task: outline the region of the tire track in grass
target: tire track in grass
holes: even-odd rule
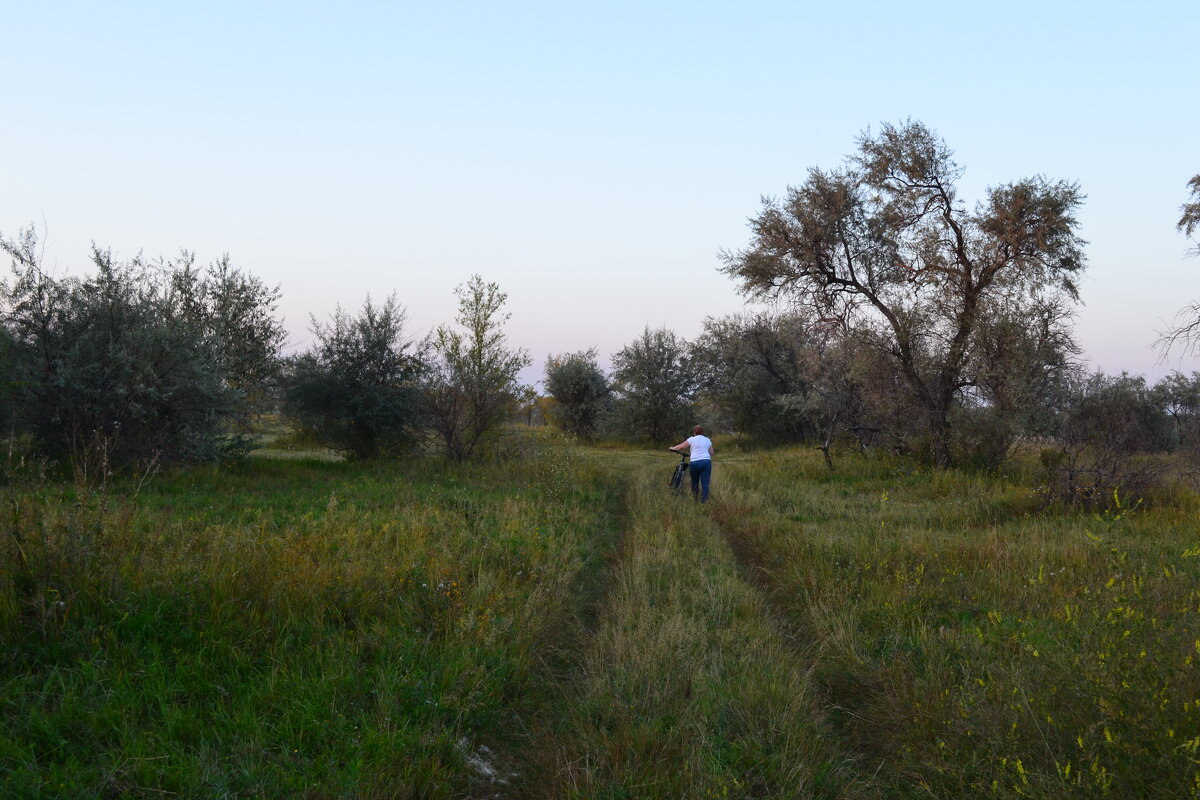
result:
[[[788,642],[799,659],[812,665],[810,675],[815,674],[820,656],[808,643],[802,628],[794,619],[794,601],[784,600],[784,590],[770,555],[756,539],[763,532],[749,530],[750,520],[749,506],[760,497],[747,497],[747,492],[739,487],[713,500],[713,520],[734,554],[747,581],[759,591],[781,638]],[[864,764],[869,774],[877,774],[883,763],[877,755],[865,751],[854,743],[864,738],[853,731],[871,723],[851,709],[844,707],[828,688],[815,683],[832,730],[837,737],[843,749],[854,762]],[[868,768],[873,764],[878,765],[873,769]]]
[[[568,598],[561,603],[568,611],[544,632],[539,643],[540,657],[532,669],[532,683],[543,688],[520,700],[514,712],[508,737],[472,751],[467,747],[462,748],[465,759],[478,778],[478,787],[472,797],[478,800],[505,800],[527,796],[531,771],[530,764],[539,760],[544,745],[543,734],[561,703],[561,689],[579,667],[580,655],[600,624],[616,572],[624,554],[627,537],[628,480],[602,468],[598,472],[606,493],[615,498],[607,512],[608,524],[597,532],[576,576]]]
[[[667,495],[656,475],[638,468],[629,491],[622,557],[614,563],[606,602],[572,669],[560,679],[561,702],[532,734],[526,750],[525,777],[514,796],[545,798],[665,798],[744,797],[767,798],[866,798],[845,755],[830,740],[804,664],[793,645],[785,641],[760,591],[748,582],[724,535],[703,508]]]
[[[788,638],[807,653],[813,680],[832,729],[845,752],[861,764],[861,774],[877,794],[889,797],[932,797],[932,792],[919,775],[906,770],[902,754],[907,731],[881,709],[880,701],[893,692],[890,667],[864,648],[859,631],[859,613],[863,610],[850,583],[843,584],[844,576],[828,572],[828,547],[840,548],[856,541],[873,542],[879,531],[877,524],[863,525],[847,518],[846,506],[831,513],[823,509],[840,505],[834,488],[818,480],[805,480],[799,469],[788,473],[789,490],[803,499],[784,501],[758,484],[759,473],[735,470],[715,507],[715,516],[749,579],[757,585]]]

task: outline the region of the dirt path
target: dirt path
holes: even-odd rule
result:
[[[571,641],[579,649],[565,654],[553,672],[559,700],[529,726],[520,755],[521,778],[509,796],[547,798],[860,797],[851,767],[837,747],[831,747],[800,648],[786,638],[759,589],[751,583],[727,539],[708,512],[683,499],[669,497],[661,470],[634,466],[623,519],[623,533],[594,589],[596,598]]]
[[[539,687],[538,696],[513,718],[508,737],[472,751],[463,750],[464,758],[479,780],[479,790],[472,796],[478,800],[507,800],[541,796],[541,787],[547,782],[543,765],[547,753],[554,750],[561,710],[576,673],[581,669],[581,660],[604,620],[616,578],[628,551],[629,511],[629,486],[627,482],[611,512],[611,522],[605,535],[596,539],[572,589],[575,612],[543,645],[538,663],[533,666],[534,681]]]
[[[770,555],[759,545],[759,536],[770,534],[762,531],[751,531],[746,512],[727,497],[713,503],[713,521],[737,559],[741,573],[760,593],[769,612],[770,623],[778,632],[781,639],[789,643],[794,656],[803,663],[810,664],[823,714],[830,724],[829,729],[848,758],[866,778],[877,774],[884,764],[881,757],[858,745],[871,737],[862,735],[862,727],[872,725],[835,688],[822,678],[819,667],[820,656],[803,627],[795,618],[795,604],[771,562]]]

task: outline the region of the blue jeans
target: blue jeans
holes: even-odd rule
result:
[[[692,494],[702,502],[708,502],[712,467],[712,462],[709,458],[701,461],[692,461],[689,466]]]

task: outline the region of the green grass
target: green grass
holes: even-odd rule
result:
[[[576,615],[580,585],[613,529],[620,489],[613,480],[562,451],[499,469],[456,468],[428,459],[382,465],[252,461],[234,470],[196,469],[156,479],[134,501],[51,490],[9,498],[0,586],[0,629],[6,642],[0,676],[0,793],[7,797],[159,796],[163,791],[191,797],[455,797],[487,783],[469,763],[479,746],[502,744],[515,713],[537,706],[539,686],[534,677],[541,647]]]
[[[588,639],[578,667],[564,678],[560,711],[538,733],[527,786],[530,797],[565,798],[842,797],[854,787],[853,771],[824,735],[823,713],[812,693],[805,653],[788,642],[772,621],[761,595],[744,579],[731,549],[707,515],[683,498],[663,498],[663,475],[643,468],[634,470],[625,540],[613,572],[605,609]]]
[[[809,453],[793,453],[731,468],[717,514],[783,619],[816,649],[814,674],[839,723],[845,747],[880,766],[874,782],[888,796],[1196,797],[1200,783],[1195,752],[1200,741],[1200,679],[1194,662],[1200,655],[1200,528],[1195,498],[1132,511],[1128,501],[1101,514],[1069,514],[1045,509],[1029,489],[999,478],[893,467],[880,462],[852,463],[845,474],[829,472]]]
[[[98,494],[54,484],[4,488],[0,497],[0,793],[4,798],[183,797],[434,798],[678,798],[1177,797],[1200,796],[1200,505],[1194,496],[1134,507],[1127,497],[1100,514],[1048,509],[1019,479],[926,470],[901,461],[844,457],[830,473],[816,451],[720,450],[712,505],[702,508],[666,492],[673,456],[630,448],[574,448],[542,441],[514,461],[462,466],[423,457],[374,464],[297,458],[253,458],[235,466],[174,471]]]

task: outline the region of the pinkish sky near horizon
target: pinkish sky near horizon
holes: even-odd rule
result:
[[[1083,281],[1076,336],[1093,367],[1150,375],[1200,369],[1200,358],[1159,359],[1151,344],[1181,306],[1200,297],[1200,260],[1184,257],[1190,243],[1174,228],[1190,177],[1200,171],[1200,108],[1194,103],[1200,2],[1022,2],[1001,5],[863,3],[842,7],[796,3],[387,3],[25,4],[5,10],[6,123],[0,130],[0,232],[10,236],[31,223],[46,234],[45,264],[60,274],[85,271],[91,241],[124,257],[194,251],[202,263],[228,252],[235,263],[280,289],[293,349],[308,345],[307,318],[396,293],[418,335],[454,317],[453,288],[477,272],[509,293],[509,339],[535,358],[526,380],[538,380],[547,354],[597,347],[603,360],[650,325],[695,338],[704,318],[745,309],[733,283],[718,271],[720,250],[743,247],[762,195],[781,195],[813,166],[837,167],[864,128],[912,117],[940,132],[965,168],[961,194],[972,203],[987,187],[1037,173],[1079,182],[1088,198],[1079,218],[1091,261]]]

